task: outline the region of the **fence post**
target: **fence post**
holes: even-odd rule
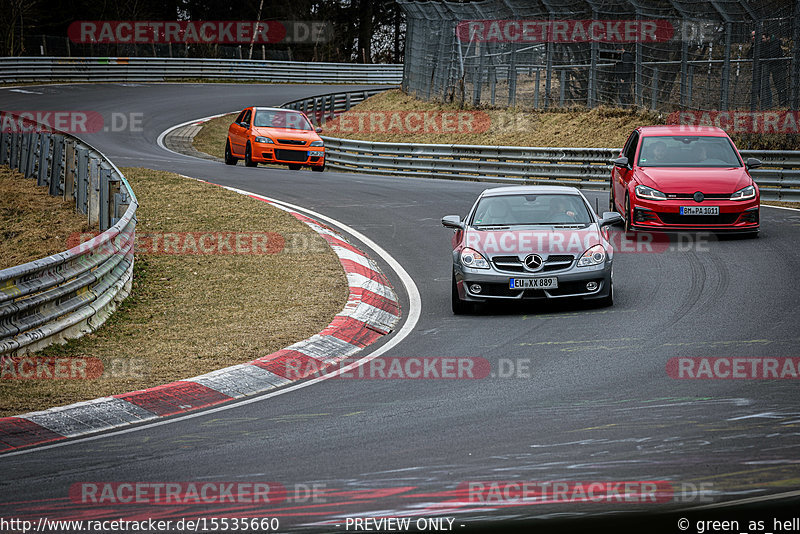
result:
[[[0,130],[0,165],[5,165],[7,160],[7,149],[8,139],[10,134],[3,132],[1,127]]]
[[[44,132],[40,134],[40,140],[39,165],[37,181],[37,186],[45,186],[49,185],[48,181],[49,177],[50,151],[51,138],[49,133]]]
[[[99,230],[102,232],[109,228],[109,224],[108,224],[110,217],[109,213],[110,194],[110,187],[111,169],[100,168],[100,179],[99,202]]]
[[[88,199],[88,222],[90,227],[99,225],[100,213],[100,200],[99,196],[100,190],[100,173],[99,162],[96,158],[91,158],[89,168]]]
[[[560,107],[564,107],[565,103],[566,73],[566,69],[561,69],[560,74]]]
[[[75,195],[75,182],[76,176],[75,161],[75,142],[72,138],[65,140],[65,160],[64,183],[64,200],[74,201]]]
[[[28,172],[28,162],[29,144],[29,140],[32,135],[31,133],[23,133],[22,138],[18,170],[24,175],[22,176],[27,176]]]
[[[10,153],[9,157],[10,167],[13,168],[17,167],[19,158],[18,151],[19,150],[18,143],[19,133],[15,132],[11,134],[10,145]]]
[[[658,88],[658,84],[659,70],[657,65],[653,69],[653,75],[651,89],[651,110],[655,111],[657,107]]]
[[[510,61],[509,68],[509,95],[508,99],[510,108],[516,106],[516,82],[517,78],[516,67],[516,44],[512,42],[511,47]]]
[[[88,192],[89,158],[88,149],[81,147],[76,148],[77,170],[76,195],[75,195],[77,211],[85,215],[89,214],[87,200]]]
[[[63,165],[63,157],[64,139],[62,135],[53,135],[53,159],[51,169],[51,173],[49,193],[53,196],[60,196],[62,188],[61,180]]]
[[[38,141],[38,136],[32,133],[30,133],[28,141],[28,154],[27,171],[25,174],[25,178],[35,178],[36,160],[36,156]]]

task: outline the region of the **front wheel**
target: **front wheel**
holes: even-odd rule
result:
[[[289,164],[288,167],[291,170],[299,170],[301,169],[301,165],[299,164]]]
[[[248,167],[255,167],[257,166],[257,162],[252,161],[251,146],[248,142],[246,147],[245,156],[245,165]]]
[[[474,309],[471,303],[461,300],[458,291],[455,273],[452,274],[451,295],[451,306],[453,314],[458,315],[466,314],[470,312]]]
[[[323,172],[325,167],[324,162],[322,165],[316,166],[312,166],[312,170],[316,172]]]
[[[632,213],[630,203],[629,195],[626,193],[625,202],[624,230],[626,233],[632,231]]]
[[[609,211],[611,211],[616,212],[617,210],[615,202],[615,200],[613,188],[613,183],[610,191],[609,206]]]
[[[232,154],[229,140],[228,140],[225,147],[224,160],[226,165],[236,165],[238,158],[235,158]]]
[[[598,307],[609,307],[613,305],[613,284],[611,281],[609,287],[609,292],[607,296],[597,301]]]

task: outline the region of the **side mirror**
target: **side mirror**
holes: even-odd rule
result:
[[[613,166],[618,167],[627,168],[629,163],[628,158],[624,156],[622,156],[612,160]]]
[[[320,127],[316,127],[318,128],[315,128],[315,132],[318,133],[320,133],[324,130]]]
[[[623,221],[622,215],[617,212],[604,212],[602,218],[600,222],[600,227],[612,225],[621,224]]]
[[[754,169],[760,167],[762,164],[761,160],[760,160],[756,158],[748,158],[745,165],[748,170],[750,169]]]
[[[449,215],[442,218],[441,221],[442,225],[447,228],[458,229],[464,229],[464,223],[460,220],[460,216],[456,215]]]

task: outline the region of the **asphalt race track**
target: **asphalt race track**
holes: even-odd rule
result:
[[[562,524],[597,525],[608,518],[635,517],[651,531],[665,524],[658,513],[729,502],[743,502],[735,509],[763,513],[798,505],[800,490],[800,415],[796,380],[690,380],[670,378],[666,363],[674,357],[800,357],[799,315],[800,211],[763,208],[760,239],[719,239],[691,236],[681,246],[615,254],[615,306],[603,309],[571,304],[492,308],[479,315],[455,317],[450,310],[450,232],[439,225],[443,214],[465,214],[479,191],[492,185],[442,180],[401,178],[268,167],[233,167],[167,152],[155,143],[160,133],[178,123],[251,105],[272,105],[338,89],[309,85],[109,84],[0,88],[0,110],[90,110],[102,113],[141,113],[143,130],[92,134],[84,137],[118,165],[166,170],[262,194],[324,214],[363,233],[390,253],[412,277],[422,298],[421,318],[411,334],[381,357],[474,357],[489,360],[494,375],[482,379],[328,380],[283,395],[141,428],[0,457],[0,517],[89,519],[98,518],[279,517],[282,528],[344,532],[349,517],[455,518],[452,529],[468,533],[476,524],[494,530],[516,527],[522,519],[547,532]],[[73,483],[106,482],[220,481],[277,482],[295,496],[281,503],[260,504],[161,506],[75,504],[69,497]],[[657,502],[529,502],[477,503],[464,498],[463,485],[470,481],[669,481],[675,492]],[[410,302],[401,282],[385,264],[380,264],[400,295],[405,319]],[[297,489],[317,485],[316,498],[297,498]],[[606,207],[608,193],[589,191],[587,197]],[[711,517],[713,506],[695,514]],[[672,521],[667,531],[680,532]]]

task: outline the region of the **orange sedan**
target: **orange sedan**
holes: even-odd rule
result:
[[[291,170],[297,170],[304,166],[310,166],[312,170],[320,172],[324,170],[325,160],[325,150],[323,141],[318,134],[321,130],[313,127],[305,114],[301,112],[279,108],[251,107],[243,110],[229,127],[225,150],[225,164],[235,165],[239,159],[244,159],[246,167],[255,167],[259,163],[287,164]]]

